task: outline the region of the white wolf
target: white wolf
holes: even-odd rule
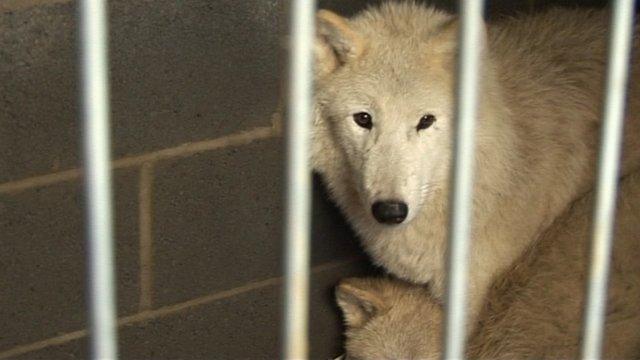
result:
[[[322,176],[334,199],[357,231],[366,250],[378,264],[397,276],[414,283],[429,283],[436,298],[443,294],[453,117],[458,21],[453,15],[413,2],[391,2],[362,12],[349,20],[322,9],[318,14],[318,31],[316,39],[316,88],[312,159],[314,167]],[[607,37],[608,14],[602,11],[554,10],[543,14],[511,19],[485,26],[479,112],[476,129],[476,171],[469,286],[469,316],[475,316],[492,281],[519,257],[570,203],[593,187],[599,136]],[[622,173],[628,173],[640,160],[638,67],[634,61],[627,112]]]
[[[475,334],[470,338],[467,356],[471,359],[569,359],[578,356],[587,264],[589,258],[588,243],[594,196],[588,196],[577,202],[557,219],[542,236],[537,246],[525,255],[519,263],[505,274],[490,291]],[[346,337],[347,359],[440,359],[441,318],[437,303],[425,287],[406,283],[391,279],[346,279],[341,282],[336,292],[338,303],[343,311],[347,326]],[[637,359],[640,355],[640,211],[640,172],[635,172],[622,180],[618,206],[605,334],[604,359]]]

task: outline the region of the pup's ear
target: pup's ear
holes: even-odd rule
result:
[[[453,18],[442,26],[439,32],[435,36],[435,40],[442,45],[442,51],[455,51],[458,45],[457,45],[460,22],[458,18]]]
[[[443,53],[453,53],[457,51],[459,47],[459,35],[460,27],[462,24],[459,18],[452,18],[452,19],[444,23],[436,34],[432,38],[432,43],[436,48],[437,51]],[[480,25],[480,42],[483,49],[486,42],[486,24],[483,20]]]
[[[383,296],[381,287],[374,280],[368,279],[363,279],[352,278],[341,281],[336,290],[336,296],[337,302],[342,310],[346,324],[350,327],[361,327],[374,317],[383,313],[388,309]]]
[[[316,16],[317,26],[317,31],[314,49],[316,58],[316,74],[320,77],[330,73],[341,65],[359,57],[363,50],[364,46],[364,39],[350,28],[348,20],[328,10],[319,10]]]

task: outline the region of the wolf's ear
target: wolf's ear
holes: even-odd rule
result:
[[[351,278],[342,281],[338,286],[336,290],[336,296],[337,302],[342,310],[346,324],[350,327],[361,327],[374,317],[386,311],[387,307],[380,286],[370,279],[363,279]]]
[[[350,28],[348,20],[328,10],[319,10],[316,16],[317,24],[317,31],[314,49],[316,58],[316,75],[320,77],[330,73],[342,64],[346,63],[360,56],[364,47],[364,39]]]

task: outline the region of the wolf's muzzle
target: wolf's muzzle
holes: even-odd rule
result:
[[[403,222],[407,216],[408,212],[408,207],[406,203],[399,201],[377,201],[372,206],[372,213],[374,217],[379,223],[386,224],[398,224]]]

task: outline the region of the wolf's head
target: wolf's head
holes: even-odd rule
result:
[[[350,278],[342,281],[336,290],[337,303],[343,311],[346,327],[346,359],[351,360],[386,359],[434,359],[440,356],[439,348],[441,315],[440,305],[434,302],[426,288],[390,279],[364,279]]]
[[[390,225],[409,222],[420,210],[431,194],[447,186],[451,154],[453,104],[457,22],[450,14],[410,3],[394,3],[370,10],[352,19],[346,19],[322,9],[318,14],[318,32],[316,42],[316,114],[314,134],[314,165],[327,179],[330,189],[334,183],[348,182],[349,190],[331,189],[335,191],[347,191],[368,219]],[[345,194],[338,194],[337,198],[345,198]]]

